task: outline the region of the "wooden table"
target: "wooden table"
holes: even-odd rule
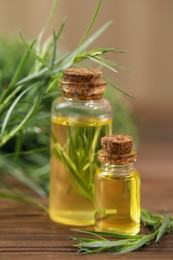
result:
[[[71,231],[69,226],[65,226],[54,223],[50,221],[48,216],[40,210],[31,206],[7,200],[1,201],[0,202],[0,259],[5,260],[10,259],[23,260],[32,259],[30,260],[49,259],[82,259],[109,259],[173,259],[173,232],[167,235],[162,239],[160,244],[153,243],[141,249],[141,250],[124,255],[119,256],[111,253],[92,255],[82,255],[77,254],[76,250],[73,246],[74,242],[69,239],[72,236],[78,235]],[[141,143],[139,153],[137,165],[141,172],[142,178],[142,189],[141,193],[142,201],[142,207],[149,209],[163,211],[173,216],[173,157],[172,144],[169,142],[156,142],[147,142]]]

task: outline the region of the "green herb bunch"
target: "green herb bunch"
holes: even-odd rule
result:
[[[56,9],[56,1],[55,1],[49,18],[44,29],[41,32],[37,39],[30,42],[26,41],[20,33],[22,43],[26,51],[20,62],[16,58],[18,65],[10,80],[8,73],[8,80],[5,84],[5,77],[0,85],[0,147],[1,151],[0,164],[1,173],[0,180],[3,181],[8,173],[34,191],[42,197],[47,197],[49,186],[49,162],[50,116],[50,109],[52,100],[60,94],[60,88],[58,88],[59,81],[62,79],[63,71],[70,66],[79,66],[79,62],[88,61],[93,62],[99,66],[105,67],[114,72],[120,65],[104,56],[108,53],[123,53],[123,51],[110,48],[100,48],[92,50],[87,50],[90,45],[110,26],[111,22],[106,23],[90,36],[89,35],[97,16],[102,1],[99,1],[92,19],[88,27],[75,50],[71,52],[61,53],[58,49],[66,21],[66,17],[62,22],[57,32],[53,32],[44,42],[43,40],[45,33],[50,24]],[[121,109],[121,99],[119,96],[113,105],[117,108],[116,118],[120,117],[122,122],[124,117],[124,126],[132,127],[133,121],[129,109],[125,106]],[[5,188],[7,193],[14,188],[3,185],[3,192]],[[121,91],[117,86],[113,86],[118,90]],[[123,124],[119,122],[118,126]]]
[[[149,228],[150,232],[146,234],[128,235],[119,234],[114,232],[105,232],[89,230],[81,230],[77,229],[73,231],[75,231],[95,237],[96,238],[80,237],[72,237],[73,240],[79,242],[79,243],[73,246],[79,248],[79,253],[86,254],[91,254],[105,252],[114,252],[120,254],[124,254],[138,249],[145,245],[146,245],[153,241],[158,242],[160,241],[161,237],[170,232],[173,228],[173,217],[167,216],[169,215],[164,215],[156,214],[146,209],[142,209],[141,214],[141,221],[145,226]]]
[[[91,60],[110,68],[114,71],[117,64],[111,63],[103,57],[106,53],[113,52],[122,52],[109,48],[102,48],[87,51],[88,46],[102,34],[109,26],[110,22],[106,23],[96,32],[92,36],[87,37],[96,18],[101,2],[99,2],[92,20],[76,49],[70,53],[60,54],[57,48],[67,19],[64,19],[58,31],[53,33],[42,45],[42,40],[47,27],[49,26],[51,20],[54,15],[56,4],[55,0],[50,17],[45,28],[39,35],[38,39],[29,44],[25,40],[21,33],[21,39],[26,49],[26,52],[7,86],[2,82],[0,90],[0,146],[1,150],[0,167],[34,190],[42,196],[46,196],[48,189],[49,155],[50,119],[50,105],[53,99],[60,94],[60,90],[57,86],[62,77],[63,70],[83,60]],[[27,76],[25,74],[29,63],[31,66]]]

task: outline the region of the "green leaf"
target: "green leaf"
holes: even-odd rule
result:
[[[124,246],[122,245],[128,246],[126,245],[130,244],[130,240],[127,240],[123,239],[125,240],[110,241],[106,241],[100,240],[102,241],[97,240],[97,241],[86,242],[82,242],[74,246],[76,246],[82,248],[88,247],[89,248],[100,248],[104,247],[109,248],[120,246]]]
[[[10,104],[9,100],[10,102],[12,98],[15,97],[18,92],[20,92],[21,88],[22,90],[22,85],[20,85],[17,87],[10,93],[5,97],[5,94],[4,96],[4,100],[1,102],[0,107],[1,114],[4,114],[2,113],[6,112],[7,107],[11,106],[10,105]]]
[[[153,215],[151,211],[145,209],[141,209],[141,220],[144,225],[155,225],[157,219],[158,222],[160,220],[161,219],[157,217],[156,219],[156,215],[155,214]]]
[[[134,238],[138,239],[143,237],[143,235],[142,234],[132,235],[121,234],[114,232],[102,231],[88,230],[76,229],[72,229],[73,231],[87,234],[92,234],[90,235],[96,236],[100,238],[104,239],[104,237],[120,238],[121,239],[134,239]]]
[[[7,112],[2,124],[1,133],[1,139],[3,135],[6,127],[10,118],[11,115],[15,107],[21,98],[32,88],[33,88],[33,85],[29,87],[22,92],[17,97],[12,104]]]
[[[166,229],[167,226],[170,225],[170,220],[168,215],[164,215],[161,226],[160,225],[159,231],[156,238],[156,242],[158,242],[162,236],[166,233],[167,230]]]
[[[94,62],[102,66],[111,70],[112,70],[112,71],[117,73],[117,70],[116,70],[111,66],[107,63],[100,58],[102,57],[94,57],[88,56],[88,58],[92,60]]]
[[[56,55],[56,35],[54,30],[53,33],[53,51],[51,65],[51,69],[53,69],[55,61]]]
[[[30,75],[25,77],[16,83],[16,86],[28,83],[28,82],[36,80],[36,81],[40,81],[47,78],[45,77],[48,77],[47,72],[48,74],[48,69],[46,68],[44,68],[39,71]]]
[[[38,53],[40,52],[41,42],[46,30],[47,30],[50,25],[50,24],[52,20],[55,15],[55,13],[57,6],[57,0],[54,0],[53,3],[50,13],[46,22],[45,25],[41,31],[38,36],[37,42],[37,46],[36,46]]]
[[[140,248],[151,241],[152,240],[153,240],[156,234],[156,232],[154,232],[150,234],[142,237],[142,238],[138,240],[140,241],[136,241],[129,245],[127,245],[123,248],[121,250],[121,247],[118,251],[119,253],[124,254],[128,253]]]
[[[0,198],[8,199],[13,200],[14,200],[25,203],[30,204],[36,206],[40,208],[46,212],[48,212],[48,208],[43,204],[37,200],[32,198],[32,197],[21,195],[15,195],[13,194],[0,192]]]
[[[20,33],[20,36],[22,40],[24,45],[29,52],[33,55],[33,57],[43,65],[47,67],[49,70],[50,68],[50,66],[48,62],[44,59],[43,59],[34,52],[28,45],[24,39],[23,35]]]
[[[44,27],[46,31],[46,29],[50,26],[50,24],[54,17],[56,12],[57,6],[58,1],[57,0],[53,0],[53,4],[51,10],[47,21]]]
[[[65,25],[67,19],[65,16],[61,25],[57,34],[53,31],[53,51],[51,65],[51,69],[53,69],[55,63],[56,55],[56,44],[58,41],[61,35]]]
[[[23,142],[23,135],[22,131],[20,131],[17,136],[16,138],[15,147],[13,159],[13,160],[17,165],[17,163],[19,160],[19,155],[22,148]]]
[[[5,169],[8,173],[9,174],[15,178],[19,181],[24,184],[32,190],[34,191],[42,197],[46,197],[47,195],[45,191],[36,183],[29,177],[25,174],[24,173],[21,169],[16,167],[15,164],[12,163],[11,160],[6,158],[5,160],[4,160],[3,156],[0,160],[0,165],[1,169]]]
[[[28,60],[30,53],[30,51],[28,50],[23,57],[16,70],[6,91],[3,92],[0,98],[0,103],[2,103],[2,102],[11,92],[11,91],[14,87],[16,83],[19,79],[21,76],[23,72],[24,67]],[[31,49],[33,48],[35,41],[33,41],[29,47]]]
[[[90,31],[96,19],[98,12],[99,11],[102,0],[99,1],[97,6],[93,17],[88,27],[80,41],[78,46],[77,50],[80,48],[84,41],[86,37]]]
[[[79,51],[75,51],[76,53],[77,54],[82,52],[89,46],[104,32],[112,23],[112,21],[108,21],[95,32],[79,46],[77,50]],[[73,55],[71,56],[74,56],[74,53],[72,53]]]
[[[114,84],[110,81],[108,79],[104,78],[104,79],[107,83],[108,84],[120,92],[134,100],[135,100],[135,98],[122,90],[116,86],[114,85],[116,84]]]
[[[91,200],[93,200],[93,196],[91,195],[91,191],[87,183],[81,178],[80,174],[77,170],[75,165],[71,159],[67,154],[62,148],[58,142],[54,143],[54,151],[55,151],[57,156],[60,157],[66,167],[67,167],[68,171],[72,174],[74,178],[77,182],[79,186],[84,192],[86,197],[87,197]]]

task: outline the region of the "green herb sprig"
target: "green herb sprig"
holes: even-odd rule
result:
[[[151,211],[142,208],[141,213],[141,222],[151,231],[147,234],[125,235],[113,232],[104,232],[91,230],[87,230],[73,229],[73,231],[82,233],[84,234],[91,235],[96,238],[76,237],[72,237],[71,239],[77,242],[74,246],[78,248],[78,252],[82,254],[92,254],[106,252],[113,252],[119,254],[123,254],[131,252],[151,243],[152,241],[159,242],[162,237],[173,229],[173,217],[166,215],[156,214]]]
[[[16,68],[16,70],[7,84],[0,84],[0,150],[2,148],[0,164],[0,169],[2,169],[1,180],[6,175],[2,173],[6,171],[19,181],[27,186],[43,197],[47,196],[49,184],[49,180],[48,176],[49,170],[49,156],[50,118],[50,107],[53,99],[60,95],[60,88],[57,87],[59,82],[62,78],[63,70],[71,66],[79,66],[78,63],[87,60],[105,67],[114,72],[121,66],[119,64],[105,57],[107,53],[121,53],[125,52],[111,48],[99,48],[92,50],[87,48],[111,25],[112,21],[108,21],[97,30],[93,34],[89,35],[93,26],[99,11],[100,7],[102,1],[99,1],[89,25],[84,33],[75,50],[65,53],[61,53],[59,49],[61,37],[66,23],[66,18],[64,18],[57,32],[53,32],[44,42],[43,38],[47,29],[49,28],[51,21],[55,14],[56,6],[56,0],[55,1],[50,16],[45,26],[37,38],[31,42],[26,41],[21,32],[20,34],[21,40],[26,51],[23,57]],[[118,91],[123,92],[116,86],[114,86]],[[126,121],[123,126],[130,125]],[[12,159],[9,164],[9,154]],[[6,165],[11,166],[5,169]],[[117,103],[119,102],[117,96]]]
[[[63,20],[57,33],[53,32],[52,41],[49,37],[43,45],[40,44],[43,35],[43,31],[36,41],[34,40],[30,45],[26,42],[22,34],[20,34],[23,43],[26,49],[26,53],[18,66],[8,87],[6,90],[1,89],[0,102],[0,112],[1,116],[0,121],[0,147],[2,147],[8,142],[29,124],[31,119],[39,113],[43,108],[45,98],[49,95],[56,91],[58,82],[62,77],[62,72],[69,67],[84,60],[91,60],[116,72],[115,68],[119,65],[103,57],[107,53],[113,52],[117,53],[124,52],[110,48],[101,48],[94,50],[87,50],[87,47],[103,33],[111,23],[107,23],[101,27],[98,31],[88,38],[87,37],[95,21],[102,1],[100,0],[96,8],[94,15],[87,29],[77,47],[72,53],[68,53],[57,57],[57,44],[58,44],[65,25],[66,19]],[[34,66],[30,69],[29,75],[21,79],[21,76],[30,56],[35,60]]]
[[[49,170],[47,166],[47,177],[43,176],[40,178],[33,174],[34,161],[37,156],[37,166],[40,167],[40,173],[45,163],[48,163],[49,154],[46,152],[44,158],[40,159],[44,153],[38,155],[38,148],[47,150],[49,137],[50,119],[50,106],[52,99],[60,94],[60,90],[57,86],[62,77],[63,70],[81,61],[104,55],[107,52],[111,52],[114,50],[107,48],[103,48],[99,50],[87,50],[88,46],[100,36],[109,26],[110,22],[106,23],[91,36],[87,37],[96,18],[100,5],[100,3],[97,7],[90,25],[81,40],[76,49],[70,53],[60,54],[57,48],[66,22],[66,17],[62,22],[57,32],[54,32],[42,45],[42,40],[45,32],[49,25],[55,13],[56,1],[54,1],[52,11],[45,27],[41,32],[37,39],[33,41],[29,44],[20,33],[20,36],[26,51],[10,81],[8,86],[1,86],[0,91],[0,148],[3,148],[12,142],[14,149],[11,155],[13,160],[9,161],[6,153],[1,153],[0,168],[7,171],[21,182],[31,188],[42,196],[45,196],[45,192],[37,192],[43,187],[38,188],[40,184],[48,191],[48,174]],[[37,148],[23,151],[23,147],[27,139],[31,140],[35,135],[37,139]],[[28,157],[30,164],[22,166],[24,160],[20,160],[21,155],[27,152],[30,154]],[[28,64],[31,59],[33,60],[27,74],[26,76],[26,66],[28,69]],[[35,127],[39,128],[40,133],[36,134]],[[47,137],[44,131],[45,128],[47,132]],[[5,168],[7,164],[11,167]],[[41,143],[39,138],[43,140]],[[44,141],[46,138],[46,144]]]
[[[93,202],[94,198],[94,174],[97,168],[96,157],[97,152],[100,147],[99,141],[102,135],[106,135],[110,133],[110,125],[90,126],[79,126],[73,127],[67,124],[67,142],[62,146],[57,140],[52,130],[52,151],[51,156],[57,157],[63,164],[67,170],[70,174],[73,180],[72,182],[75,189],[77,191],[83,196],[87,198]]]
[[[0,184],[0,198],[3,199],[13,200],[24,203],[25,204],[29,204],[38,208],[39,208],[45,212],[48,213],[48,209],[46,205],[39,200],[35,198],[34,198],[25,192],[22,191],[16,188],[12,188],[11,186],[4,184]]]

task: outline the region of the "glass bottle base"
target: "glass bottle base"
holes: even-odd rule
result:
[[[115,232],[120,234],[129,235],[135,235],[139,233],[140,229],[140,224],[133,225],[135,224],[129,225],[114,225],[110,226],[104,225],[100,225],[96,223],[95,227],[95,231],[100,231]]]
[[[49,215],[52,221],[53,220],[55,222],[67,225],[78,226],[87,226],[94,225],[94,212],[92,211],[73,211],[61,210],[57,212],[56,210],[50,210]]]

